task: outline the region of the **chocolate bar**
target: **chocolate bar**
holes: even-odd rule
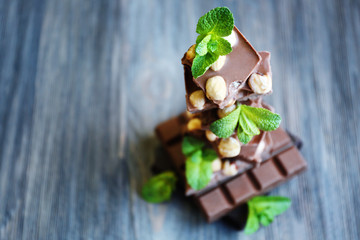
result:
[[[214,189],[199,196],[195,199],[203,211],[208,222],[212,222],[225,215],[232,210],[243,203],[247,202],[252,197],[263,194],[280,184],[288,180],[302,171],[306,169],[306,163],[296,147],[292,147],[289,149],[280,153],[273,158],[263,163],[258,167],[250,170],[242,174]]]
[[[186,182],[185,173],[185,158],[181,150],[182,131],[181,130],[182,126],[186,121],[186,113],[171,119],[159,125],[156,129],[157,135],[170,156],[170,159],[184,186],[188,196],[192,195],[204,213],[208,222],[214,221],[225,215],[232,210],[254,196],[262,194],[276,186],[286,181],[306,168],[306,163],[288,134],[280,128],[270,133],[274,139],[271,152],[269,150],[269,157],[263,160],[259,167],[255,168],[254,164],[238,160],[237,161],[239,172],[234,176],[225,176],[220,171],[213,174],[214,176],[208,185],[204,189],[197,191],[190,188]]]
[[[290,138],[285,131],[280,128],[271,132],[263,132],[259,135],[254,137],[252,141],[245,145],[243,145],[239,156],[232,158],[227,158],[225,159],[236,165],[237,172],[235,175],[229,176],[225,174],[221,170],[213,173],[213,176],[208,185],[203,190],[194,190],[189,185],[185,184],[185,195],[189,196],[202,193],[208,191],[221,183],[230,179],[237,175],[242,173],[256,166],[259,162],[268,160],[280,152],[290,148],[293,144]],[[184,169],[185,171],[185,157],[181,151],[181,138],[184,133],[182,130],[182,125],[186,125],[188,119],[187,115],[184,113],[176,117],[171,119],[161,124],[156,128],[156,132],[159,138],[167,150],[174,163],[177,173],[181,176],[185,178]],[[214,148],[213,149],[217,150],[218,143],[219,139],[215,141],[207,143]],[[195,135],[205,140],[204,131],[197,131],[199,132]],[[253,161],[252,157],[258,154],[259,156],[259,161]],[[263,145],[262,151],[257,152],[259,145]]]

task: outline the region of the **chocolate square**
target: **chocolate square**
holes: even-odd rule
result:
[[[220,188],[217,188],[199,197],[198,201],[201,207],[206,215],[207,220],[210,222],[216,219],[220,216],[221,216],[230,209],[232,208],[232,206],[228,201],[225,195]]]
[[[257,191],[246,173],[245,173],[226,183],[225,187],[229,193],[233,201],[237,204],[243,202],[256,193]]]
[[[272,160],[274,159],[270,159],[263,164],[259,167],[252,170],[253,175],[254,175],[261,189],[263,189],[267,188],[276,183],[282,180],[282,176],[280,172],[276,166],[274,161]]]
[[[298,150],[294,147],[293,147],[288,150],[276,156],[276,158],[279,162],[284,170],[287,176],[296,174],[299,171],[305,168],[307,165],[304,159]]]

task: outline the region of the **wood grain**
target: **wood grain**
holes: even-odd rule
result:
[[[360,100],[360,2],[355,0],[235,1],[171,1],[151,0],[86,1],[72,0],[53,1],[37,0],[2,0],[0,4],[0,239],[252,239],[360,239],[360,210],[360,160]],[[154,205],[146,204],[137,193],[150,174],[150,167],[155,158],[159,144],[154,135],[153,129],[159,122],[179,113],[185,109],[183,75],[180,58],[196,37],[195,28],[197,19],[208,10],[221,5],[227,5],[234,13],[236,24],[257,50],[271,50],[274,79],[274,94],[267,99],[283,117],[284,126],[301,136],[305,142],[303,153],[310,167],[306,173],[273,191],[272,193],[291,197],[293,203],[291,210],[276,219],[272,225],[251,236],[234,231],[221,222],[208,225],[195,207],[178,194],[168,203]]]

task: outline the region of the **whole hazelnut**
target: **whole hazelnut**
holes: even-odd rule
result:
[[[190,94],[189,99],[190,103],[196,108],[200,110],[203,109],[203,108],[205,104],[205,96],[203,91],[201,90],[197,90]]]
[[[218,100],[220,101],[225,99],[227,93],[226,84],[225,80],[220,76],[215,76],[210,78],[209,78],[206,83],[206,95],[209,99],[214,100]]]
[[[239,155],[241,148],[240,142],[236,139],[232,137],[228,137],[230,138],[222,139],[221,140],[219,144],[218,149],[218,150],[222,157],[229,158],[234,157]]]
[[[196,54],[195,51],[196,44],[195,44],[191,46],[186,53],[186,56],[185,56],[187,60],[189,60],[191,63],[195,57]]]
[[[221,160],[218,158],[216,158],[216,159],[212,161],[212,171],[215,172],[221,170],[222,164]]]
[[[206,130],[205,133],[207,139],[211,142],[215,141],[217,138],[217,137],[212,131],[208,130]]]
[[[201,120],[198,118],[194,118],[190,120],[187,124],[187,129],[190,131],[201,129],[201,124],[202,126]]]
[[[223,169],[223,174],[227,176],[233,176],[237,174],[237,172],[236,165],[234,164],[230,164],[229,160],[228,162],[227,160],[224,164]]]
[[[226,55],[222,56],[218,56],[220,57],[211,65],[211,69],[214,71],[218,71],[224,66],[226,59]]]
[[[270,76],[268,75],[262,75],[255,73],[251,75],[248,82],[251,89],[257,94],[264,94],[270,92],[272,88],[272,80]]]
[[[221,118],[226,117],[228,115],[233,111],[236,109],[236,104],[234,104],[228,107],[223,108],[225,109],[219,109],[217,112],[217,113],[220,119]]]
[[[232,33],[228,36],[224,37],[224,39],[226,39],[231,45],[232,48],[237,42],[237,39],[236,34],[234,30],[232,30]]]

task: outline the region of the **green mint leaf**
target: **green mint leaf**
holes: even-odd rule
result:
[[[213,52],[211,53],[215,53],[217,51],[218,47],[218,42],[216,38],[212,37],[208,43],[208,51]],[[219,53],[218,55],[220,55]]]
[[[205,73],[214,62],[218,59],[219,55],[218,55],[208,52],[207,54],[203,56],[197,55],[195,57],[191,68],[192,74],[194,78],[197,78]]]
[[[281,214],[287,210],[291,205],[291,201],[290,199],[286,197],[276,196],[257,196],[250,200],[255,208],[257,213],[261,213],[265,211],[269,211],[270,208],[273,213],[275,217],[280,214]]]
[[[249,211],[247,220],[246,225],[244,230],[245,234],[251,234],[255,232],[259,229],[259,220],[257,215],[255,211],[255,210],[250,202],[248,202],[248,211]]]
[[[201,163],[202,159],[202,150],[200,150],[202,149],[198,150],[191,154],[188,158],[190,160],[194,163]]]
[[[247,117],[247,115],[243,112],[245,111],[241,111],[239,121],[239,123],[243,131],[248,135],[252,136],[260,134],[260,132],[255,123]],[[244,106],[246,105],[241,105]]]
[[[226,55],[233,51],[230,43],[227,40],[220,37],[219,36],[216,40],[217,44],[217,48],[216,51],[212,51],[216,54],[221,55]]]
[[[260,218],[260,222],[262,225],[266,227],[267,226],[272,222],[266,215],[262,214],[259,218]]]
[[[204,149],[202,156],[203,160],[205,161],[209,161],[211,162],[217,158],[218,158],[218,156],[215,150],[210,148],[205,148],[207,149]]]
[[[210,181],[212,177],[212,171],[211,162],[209,161],[202,161],[199,163],[194,163],[192,160],[188,159],[186,161],[185,172],[186,178],[189,185],[195,190],[199,190],[205,187]]]
[[[248,118],[252,120],[260,130],[267,131],[272,131],[278,128],[281,122],[281,118],[280,115],[273,113],[270,111],[266,109],[262,108],[258,108],[245,105],[242,105],[242,112],[244,112]]]
[[[197,24],[196,32],[199,34],[214,34],[223,37],[230,35],[234,26],[234,20],[233,16],[231,12],[228,8],[224,7],[219,7],[214,9],[213,9],[200,18]]]
[[[257,196],[248,201],[248,205],[249,213],[245,229],[245,234],[251,234],[257,231],[259,227],[259,222],[264,226],[268,226],[274,219],[277,216],[281,214],[287,210],[291,206],[291,201],[289,198],[278,196]]]
[[[238,107],[235,110],[225,117],[224,117],[213,122],[210,126],[210,130],[216,135],[221,138],[227,138],[231,136],[233,134],[238,122],[240,113],[240,107]]]
[[[182,151],[184,155],[188,157],[192,155],[195,152],[202,149],[204,147],[205,143],[202,141],[196,138],[190,136],[186,136],[183,138],[182,145]]]
[[[149,179],[147,183],[143,186],[142,191],[142,195],[143,199],[149,202],[154,203],[158,203],[169,200],[173,191],[174,191],[177,179],[174,173],[170,171],[169,171],[162,173]]]
[[[244,144],[246,144],[251,141],[251,140],[253,136],[251,136],[245,133],[241,127],[242,126],[238,126],[237,133],[237,134],[239,141],[243,143]]]
[[[211,37],[211,35],[208,35],[202,39],[200,43],[196,45],[196,53],[201,56],[205,56],[203,55],[207,54],[208,50],[208,42],[210,41]]]
[[[206,34],[201,34],[203,35],[199,35],[196,40],[196,44],[198,44],[207,36],[209,35]]]
[[[275,217],[275,216],[274,212],[270,209],[267,209],[262,212],[261,211],[260,218],[260,222],[263,226],[267,226],[271,223],[272,223]]]

